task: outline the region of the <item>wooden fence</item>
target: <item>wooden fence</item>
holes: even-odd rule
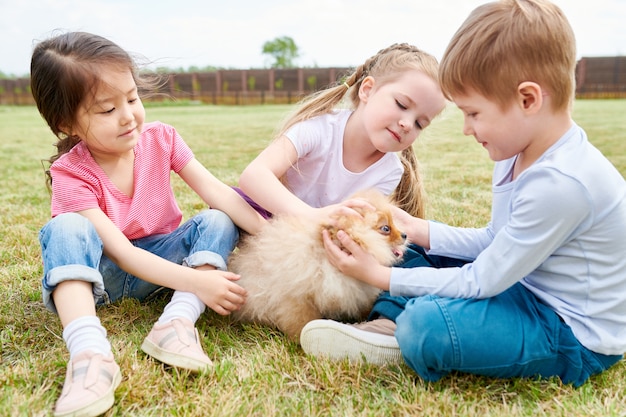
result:
[[[153,101],[172,100],[187,100],[205,103],[241,105],[254,104],[283,104],[294,103],[306,95],[334,84],[350,73],[351,68],[297,68],[291,69],[219,70],[210,72],[192,73],[180,73],[166,75],[167,81],[160,93],[148,99]],[[16,105],[33,104],[28,78],[0,80],[0,104],[12,104]]]
[[[578,97],[591,98],[626,98],[626,56],[619,56],[617,57],[605,57],[583,58],[578,61],[576,73],[577,85],[576,91]]]
[[[150,101],[161,101],[167,99],[196,101],[203,103],[237,105],[260,104],[283,104],[294,103],[306,95],[336,83],[351,72],[351,68],[296,68],[294,69],[266,69],[220,70],[210,72],[169,74],[163,90]],[[626,98],[626,55],[616,57],[596,57],[582,58],[577,62],[576,77],[576,95],[580,98]],[[0,80],[0,104],[17,105],[34,105],[30,90],[28,78]]]

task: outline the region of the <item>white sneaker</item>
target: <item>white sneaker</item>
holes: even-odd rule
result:
[[[378,319],[373,321],[356,324],[346,324],[330,320],[314,320],[306,324],[301,332],[300,341],[303,350],[310,355],[324,357],[334,360],[341,360],[347,358],[352,361],[365,361],[376,365],[397,364],[404,362],[394,333],[396,325],[393,321],[386,319]]]

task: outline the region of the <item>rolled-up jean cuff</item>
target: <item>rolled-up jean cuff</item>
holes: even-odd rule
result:
[[[213,265],[216,269],[224,271],[226,270],[226,263],[223,257],[216,253],[209,251],[199,251],[190,255],[183,260],[183,265],[194,268],[199,266],[206,265]]]
[[[81,281],[93,283],[92,289],[94,296],[94,300],[103,296],[105,289],[102,276],[98,270],[79,264],[73,264],[71,265],[65,265],[56,267],[49,271],[47,275],[42,282],[43,289],[42,294],[44,305],[53,312],[57,313],[52,297],[52,293],[58,284],[67,281]]]

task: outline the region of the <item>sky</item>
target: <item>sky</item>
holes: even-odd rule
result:
[[[261,51],[264,43],[283,36],[292,37],[301,55],[294,63],[298,66],[337,67],[356,67],[385,46],[398,42],[411,43],[440,59],[450,38],[472,10],[486,0],[180,0],[172,1],[148,0],[0,0],[0,71],[6,75],[23,76],[29,73],[30,57],[34,43],[61,31],[88,31],[109,38],[128,51],[141,56],[152,63],[150,67],[184,68],[209,66],[233,69],[268,68],[273,60]],[[566,13],[577,39],[577,57],[626,55],[626,0],[552,0]]]

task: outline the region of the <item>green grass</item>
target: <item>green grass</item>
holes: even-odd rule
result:
[[[162,366],[145,355],[138,347],[166,303],[164,298],[145,305],[129,299],[97,310],[107,330],[124,377],[116,393],[115,407],[106,415],[125,416],[301,416],[408,416],[626,416],[626,367],[624,361],[577,389],[556,381],[502,380],[455,374],[433,384],[424,383],[407,366],[389,367],[330,362],[306,357],[299,347],[274,330],[255,325],[239,325],[208,311],[197,324],[206,350],[217,366],[209,372],[198,376]],[[58,318],[42,306],[40,284],[42,271],[37,232],[49,218],[49,200],[40,161],[50,156],[54,139],[34,107],[0,107],[0,207],[3,215],[0,227],[0,415],[14,416],[49,415],[64,382],[67,355]],[[455,225],[482,226],[489,220],[491,162],[482,148],[461,133],[461,116],[452,107],[422,135],[416,145],[429,195],[429,217]],[[270,141],[275,128],[291,107],[283,106],[218,107],[210,106],[156,106],[147,108],[148,120],[160,120],[175,126],[195,152],[198,159],[227,184],[235,184],[242,169]],[[574,109],[575,120],[588,131],[589,136],[624,175],[626,171],[626,100],[577,102]],[[187,217],[205,206],[180,180],[175,179],[175,192]]]

